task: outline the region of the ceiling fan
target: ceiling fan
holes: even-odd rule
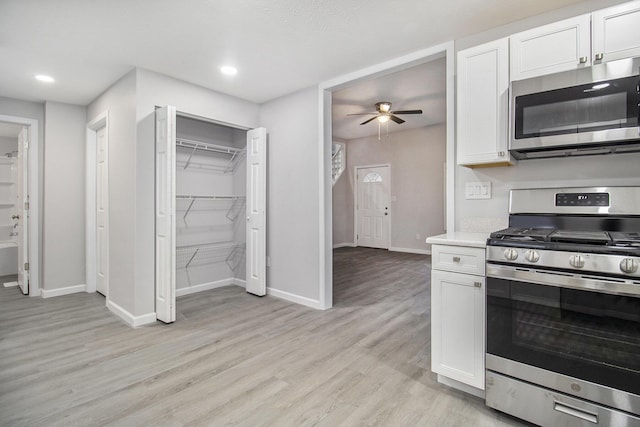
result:
[[[403,110],[391,111],[392,103],[387,101],[383,101],[375,103],[376,112],[363,113],[347,114],[350,115],[368,115],[372,114],[375,116],[361,123],[362,126],[376,119],[381,123],[388,122],[390,119],[396,123],[401,124],[406,121],[396,116],[402,114],[421,114],[424,112],[420,109],[414,110]]]

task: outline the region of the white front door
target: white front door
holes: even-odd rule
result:
[[[156,283],[155,302],[156,316],[158,320],[168,323],[175,321],[176,277],[176,252],[175,248],[176,238],[175,213],[176,183],[175,175],[176,167],[176,109],[172,105],[156,109],[155,116],[156,125],[155,134],[155,191],[155,216],[156,235],[155,240],[155,279]]]
[[[96,159],[96,247],[96,291],[105,296],[107,295],[108,251],[108,176],[107,160],[108,158],[107,141],[107,130],[105,125],[96,131],[96,150],[97,152]]]
[[[12,217],[15,220],[18,243],[18,284],[24,295],[29,294],[29,269],[28,265],[29,261],[28,241],[28,204],[29,200],[28,191],[28,128],[24,127],[20,132],[18,138],[18,150],[17,157],[15,161],[16,171],[16,200],[14,213]]]
[[[247,211],[246,238],[246,291],[255,295],[262,296],[266,294],[266,149],[266,128],[257,128],[247,132],[247,182],[246,207]]]
[[[390,179],[389,166],[370,167],[357,168],[357,197],[356,214],[357,246],[388,249],[389,245],[390,191]]]

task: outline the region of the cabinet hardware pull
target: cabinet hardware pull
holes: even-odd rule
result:
[[[581,64],[585,64],[587,62],[588,58],[589,57],[584,56],[579,58],[579,63]]]
[[[500,157],[502,157],[506,154],[505,153],[504,151],[500,151],[499,154]]]
[[[461,258],[457,256],[454,256],[453,258],[453,262],[458,263],[461,261]]]
[[[482,283],[480,282],[474,282],[474,287],[480,288],[482,285]]]
[[[597,61],[601,61],[603,58],[603,53],[597,53],[595,56],[595,60]]]

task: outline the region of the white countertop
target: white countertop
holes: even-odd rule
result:
[[[450,232],[448,233],[435,236],[431,236],[426,239],[426,243],[433,244],[460,246],[486,248],[486,241],[489,236],[490,232]]]

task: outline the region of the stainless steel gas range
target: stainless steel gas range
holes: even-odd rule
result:
[[[487,247],[486,405],[542,426],[640,426],[640,187],[595,187],[578,188],[511,190],[509,228],[491,234]]]

